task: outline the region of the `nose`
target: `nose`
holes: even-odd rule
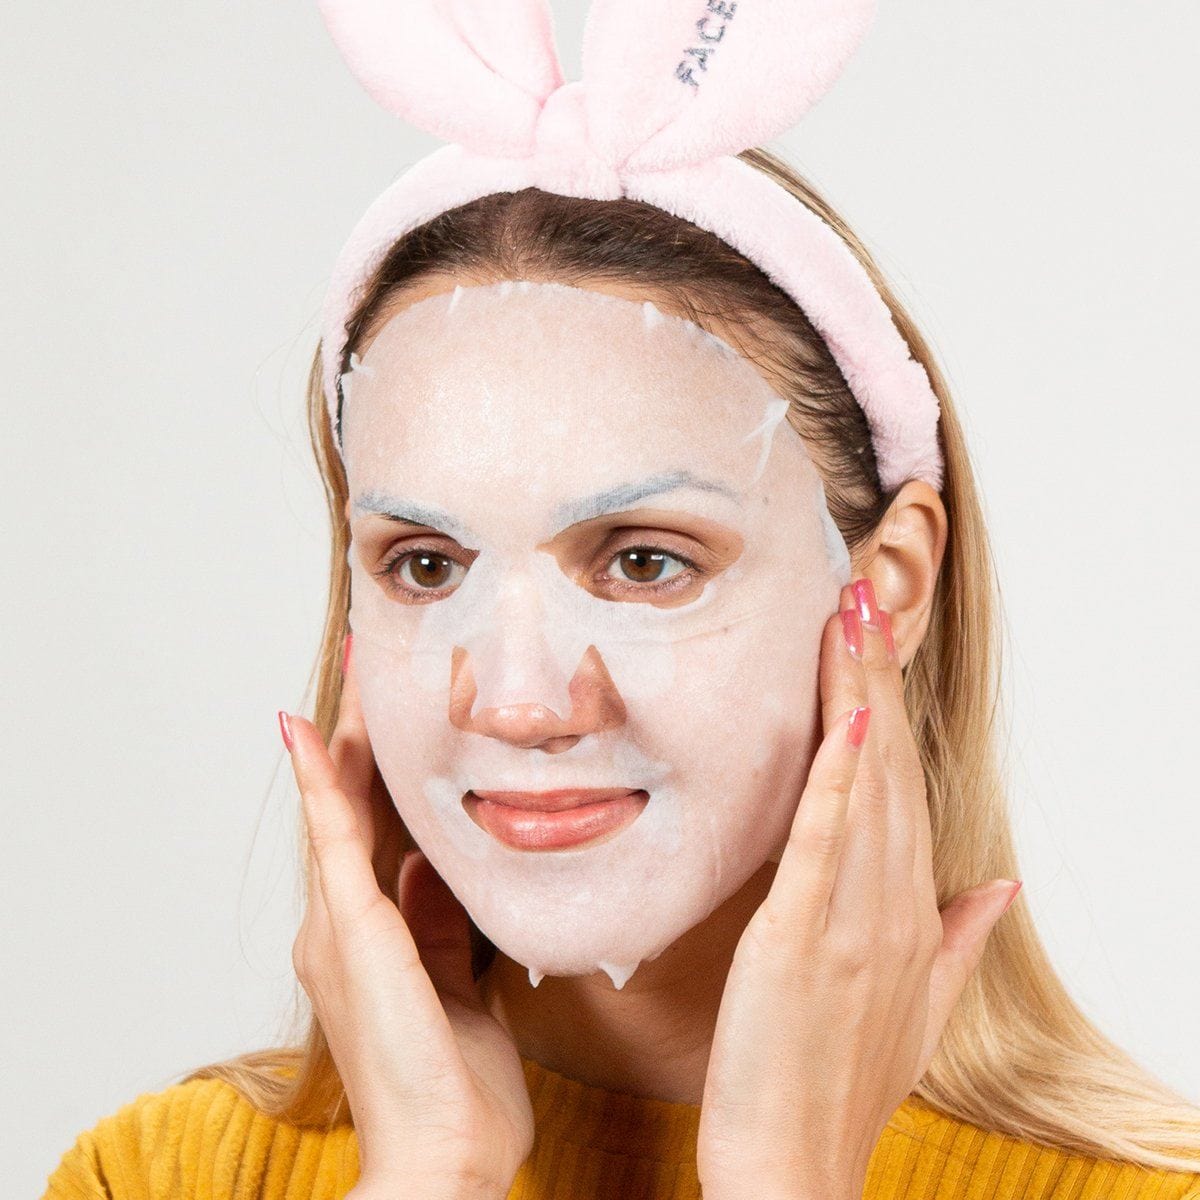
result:
[[[450,720],[454,727],[524,748],[536,748],[551,754],[569,749],[585,736],[621,726],[626,720],[625,706],[594,644],[586,649],[568,685],[569,712],[561,715],[544,702],[537,700],[506,702],[472,712],[477,695],[470,657],[462,647],[455,647],[451,669]]]

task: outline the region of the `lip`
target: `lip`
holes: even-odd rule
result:
[[[647,791],[621,788],[600,789],[563,789],[541,792],[491,791],[468,791],[463,798],[463,806],[476,824],[506,845],[521,850],[555,850],[610,837],[634,821],[644,809],[649,798]]]

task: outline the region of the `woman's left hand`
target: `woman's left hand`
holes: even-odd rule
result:
[[[890,616],[878,612],[869,580],[842,590],[841,609],[865,611],[861,618],[832,615],[823,635],[820,686],[825,735],[818,749],[770,892],[743,932],[727,978],[711,1050],[699,1126],[697,1164],[705,1200],[752,1196],[759,1200],[854,1200],[861,1196],[872,1151],[888,1121],[926,1071],[954,1006],[983,953],[985,941],[1021,885],[997,879],[963,892],[939,913],[932,865],[931,836],[923,770],[904,704],[901,670],[891,645]],[[852,709],[869,706],[865,739],[857,749],[848,736]],[[862,657],[851,654],[848,641],[857,632]]]

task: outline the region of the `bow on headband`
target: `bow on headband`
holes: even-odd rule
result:
[[[327,27],[353,73],[381,107],[450,143],[421,160],[397,179],[366,211],[337,257],[322,315],[323,385],[336,440],[338,395],[348,319],[364,285],[396,239],[442,212],[489,194],[537,187],[553,193],[604,200],[625,197],[648,202],[717,235],[751,261],[796,301],[825,341],[869,421],[883,489],[917,477],[940,489],[943,467],[936,434],[939,406],[923,367],[914,361],[866,271],[827,223],[767,176],[734,156],[790,128],[830,86],[872,22],[875,0],[593,0],[584,31],[581,81],[563,82],[546,0],[318,0]]]

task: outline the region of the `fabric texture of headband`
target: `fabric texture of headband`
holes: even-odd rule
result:
[[[602,200],[626,197],[647,202],[720,237],[759,268],[796,302],[825,342],[867,418],[884,491],[917,477],[940,491],[944,467],[937,437],[939,405],[923,366],[915,361],[866,270],[832,227],[773,180],[735,155],[790,129],[832,84],[873,20],[875,0],[592,0],[584,31],[581,80],[564,83],[546,0],[318,0],[327,27],[354,75],[380,106],[449,143],[412,165],[374,201],[356,225],[335,262],[321,317],[323,387],[336,442],[339,386],[350,316],[373,272],[398,237],[448,210],[484,196],[534,187],[557,194]]]

